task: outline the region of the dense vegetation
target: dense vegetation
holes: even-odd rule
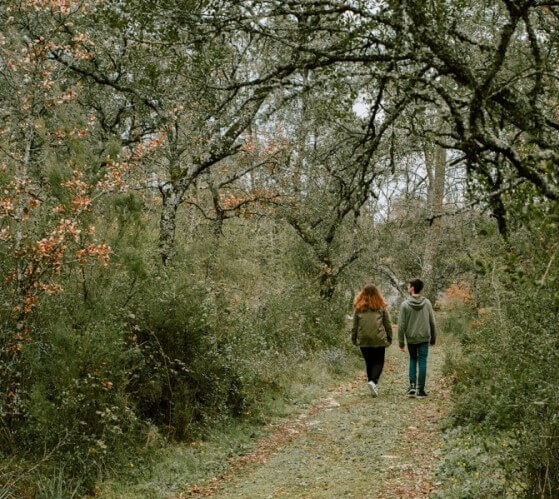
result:
[[[558,392],[554,376],[558,364],[559,138],[557,67],[559,9],[555,2],[458,0],[426,2],[226,0],[144,1],[9,0],[0,11],[0,271],[3,278],[0,347],[0,479],[3,494],[18,494],[41,474],[56,475],[77,491],[90,491],[148,443],[195,439],[222,422],[265,416],[265,401],[287,389],[290,370],[305,359],[336,369],[348,359],[346,321],[354,291],[367,281],[377,281],[395,306],[403,295],[406,278],[422,275],[431,299],[459,297],[445,314],[446,329],[455,332],[460,344],[447,363],[454,382],[455,407],[440,475],[459,498],[507,494],[546,497],[559,495]]]

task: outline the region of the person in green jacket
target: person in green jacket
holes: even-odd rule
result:
[[[425,386],[429,345],[435,345],[437,332],[432,304],[428,299],[420,295],[424,285],[420,279],[414,279],[408,282],[408,290],[410,297],[403,302],[400,308],[398,323],[398,334],[400,350],[404,352],[404,339],[406,340],[409,353],[409,378],[410,384],[407,394],[411,397],[426,397]]]
[[[369,389],[374,397],[378,396],[378,389],[377,385],[384,366],[385,348],[392,343],[392,327],[387,305],[378,288],[373,284],[368,284],[357,295],[354,302],[354,311],[352,333],[351,337],[353,344],[360,347],[365,363]]]

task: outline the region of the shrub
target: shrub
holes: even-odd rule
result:
[[[125,345],[118,326],[109,318],[105,321],[91,322],[81,329],[63,321],[51,325],[48,331],[23,347],[19,357],[20,381],[22,387],[19,418],[16,423],[12,418],[10,430],[2,433],[7,446],[22,454],[37,458],[39,452],[65,463],[65,472],[82,477],[84,483],[93,483],[100,469],[118,460],[124,447],[130,445],[139,427],[139,423],[131,406],[126,389],[130,369],[137,358],[137,352]]]
[[[313,302],[312,294],[301,295],[301,290],[293,288],[292,293],[264,296],[256,309],[235,305],[226,292],[219,299],[220,308],[216,308],[216,297],[208,294],[203,280],[198,285],[179,283],[168,276],[145,293],[134,315],[130,317],[129,336],[136,342],[141,353],[141,361],[135,367],[128,390],[141,417],[163,426],[178,439],[192,438],[220,419],[239,416],[250,410],[267,386],[277,388],[276,373],[298,357],[303,358],[311,351],[336,345],[340,340],[339,312],[335,302],[323,305],[318,297]]]
[[[512,436],[502,433],[497,433],[492,436],[482,431],[477,431],[471,426],[464,427],[460,426],[446,432],[444,445],[442,451],[442,458],[437,467],[437,477],[442,483],[442,487],[438,487],[432,497],[437,498],[451,498],[472,499],[494,497],[517,497],[524,491],[517,482],[510,482],[510,475],[516,471],[516,466],[510,458],[512,453],[517,452],[518,443]]]
[[[559,493],[559,446],[556,439],[559,434],[559,395],[554,381],[559,360],[559,342],[556,333],[559,316],[559,309],[552,295],[548,292],[528,283],[516,287],[514,293],[503,293],[497,301],[499,306],[490,311],[485,311],[467,332],[462,330],[460,336],[463,346],[463,356],[452,365],[455,379],[453,420],[456,425],[480,431],[490,439],[504,434],[514,439],[516,444],[508,451],[503,467],[507,472],[508,486],[525,487],[530,494],[552,497]]]
[[[6,379],[18,380],[17,400],[9,407],[3,400],[2,450],[36,471],[26,474],[21,486],[33,485],[36,494],[92,492],[96,481],[111,469],[120,470],[131,454],[146,454],[142,442],[162,443],[165,437],[190,440],[207,434],[212,427],[233,418],[263,419],[265,403],[288,391],[292,366],[315,354],[334,372],[342,370],[346,360],[343,344],[347,344],[343,300],[335,294],[329,301],[321,300],[318,285],[289,266],[284,256],[248,259],[252,246],[267,243],[267,238],[252,240],[234,233],[215,248],[216,239],[199,237],[186,253],[184,247],[172,264],[164,268],[153,262],[150,228],[145,224],[134,196],[121,196],[105,205],[109,225],[103,227],[108,242],[115,252],[109,269],[70,269],[59,276],[66,292],[45,299],[30,318],[29,337],[18,354],[0,357],[0,369],[9,376],[0,377],[0,390],[9,394],[10,386]],[[13,320],[8,310],[0,312],[5,331],[13,331]],[[4,346],[9,342],[8,332],[4,332]]]

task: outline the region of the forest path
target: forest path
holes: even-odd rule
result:
[[[253,453],[234,459],[225,473],[204,482],[177,497],[254,498],[273,498],[286,497],[319,498],[337,497],[404,498],[427,497],[433,489],[433,474],[437,451],[441,444],[440,421],[449,408],[449,382],[441,375],[444,353],[439,346],[430,349],[429,356],[427,388],[430,396],[426,399],[409,399],[405,396],[408,354],[399,351],[396,345],[387,350],[386,364],[379,386],[380,394],[378,398],[372,398],[363,376],[337,388],[318,401],[306,412],[283,422],[257,444]]]

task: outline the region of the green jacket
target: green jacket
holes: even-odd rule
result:
[[[392,341],[392,330],[389,312],[384,308],[379,310],[367,310],[363,312],[355,312],[353,318],[352,336],[351,337],[353,344],[362,347],[386,347],[390,345]]]
[[[398,323],[398,331],[399,347],[404,348],[404,337],[408,344],[415,344],[427,342],[434,346],[436,339],[436,325],[432,306],[429,300],[422,296],[411,296],[403,302],[400,308]]]

